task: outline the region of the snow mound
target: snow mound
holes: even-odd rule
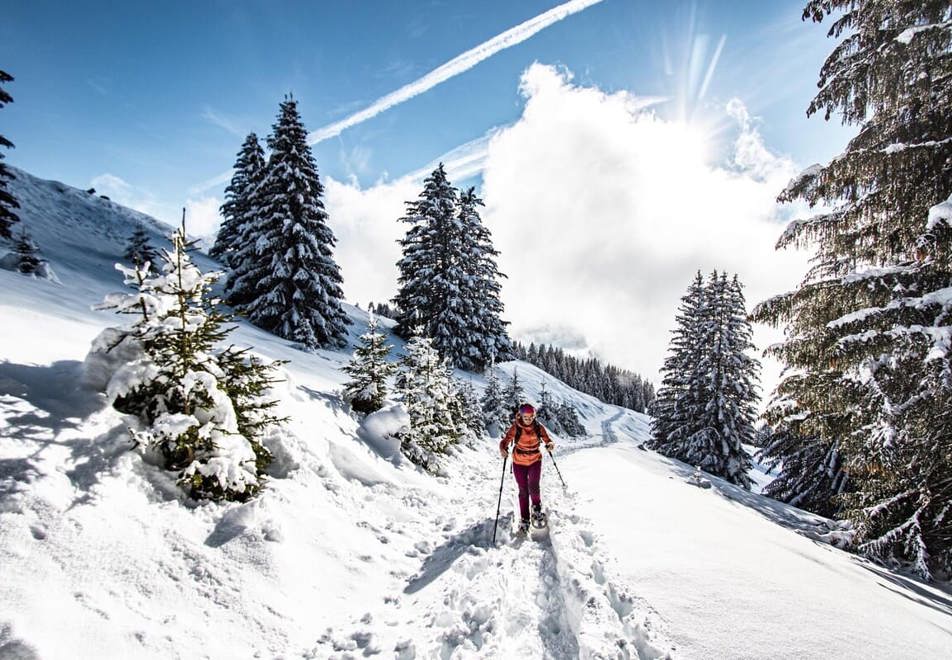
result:
[[[366,416],[357,431],[359,437],[369,446],[381,456],[398,464],[401,462],[399,432],[410,424],[408,412],[403,404],[394,404]]]

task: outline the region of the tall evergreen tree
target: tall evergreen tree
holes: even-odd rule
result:
[[[741,286],[736,276],[731,280],[714,272],[706,285],[698,272],[680,306],[670,354],[663,367],[664,381],[654,409],[652,446],[662,453],[694,465],[746,488],[750,487],[750,459],[742,445],[752,442],[754,432],[756,389],[754,382],[760,364],[747,354],[753,347]]]
[[[19,204],[8,190],[6,183],[14,177],[7,168],[4,162],[5,154],[0,150],[0,238],[11,238],[11,225],[20,220],[13,209],[19,208]],[[13,101],[12,96],[3,89],[3,84],[11,82],[15,79],[4,71],[0,69],[0,109]],[[0,133],[0,147],[12,149],[15,145]]]
[[[791,223],[780,239],[777,247],[810,245],[815,249],[814,264],[797,289],[760,304],[757,319],[786,325],[786,341],[772,351],[791,368],[777,388],[777,401],[797,401],[796,418],[777,411],[770,421],[800,438],[788,446],[792,453],[808,442],[818,456],[838,450],[850,484],[839,500],[855,526],[858,549],[884,562],[909,561],[923,577],[952,572],[952,429],[947,409],[952,379],[948,342],[952,317],[952,228],[940,208],[952,194],[952,129],[952,6],[945,0],[811,0],[802,16],[819,23],[835,15],[828,36],[841,39],[820,70],[819,90],[807,113],[839,114],[844,123],[860,126],[858,133],[830,164],[809,168],[781,194],[781,201],[800,199],[827,209],[814,217]],[[802,480],[805,485],[826,488],[826,498],[835,496],[842,479]]]
[[[649,444],[654,448],[664,447],[690,436],[696,431],[693,420],[699,416],[702,394],[700,366],[704,347],[701,341],[703,316],[706,302],[703,278],[699,270],[682,299],[675,318],[676,326],[672,333],[668,354],[661,370],[662,384],[650,410],[652,417],[652,437]]]
[[[493,355],[495,359],[509,360],[513,350],[506,328],[508,323],[501,319],[504,307],[501,301],[501,278],[507,277],[499,272],[496,261],[499,253],[494,247],[489,229],[483,224],[478,209],[484,204],[472,187],[461,194],[459,209],[463,244],[461,269],[463,277],[459,289],[464,300],[463,307],[466,311],[464,332],[469,345],[465,355],[458,356],[454,363],[461,368],[471,370],[482,370]]]
[[[365,413],[372,413],[383,407],[386,398],[387,388],[386,381],[395,371],[396,365],[386,360],[391,348],[387,343],[385,336],[377,330],[376,317],[371,313],[368,331],[360,337],[360,345],[356,347],[351,362],[341,369],[351,378],[344,388],[344,398],[351,403],[352,409]]]
[[[448,294],[445,275],[439,272],[447,265],[439,262],[438,243],[451,238],[452,228],[456,223],[457,191],[449,182],[441,163],[424,181],[424,188],[417,200],[406,203],[406,213],[399,221],[410,225],[404,237],[399,242],[402,249],[402,256],[398,263],[400,287],[394,301],[400,311],[394,331],[400,338],[409,339],[420,327],[424,335],[432,337],[435,333],[434,321],[442,301]]]
[[[158,254],[151,244],[148,234],[143,225],[137,224],[129,239],[123,256],[126,262],[134,264],[136,266],[141,266],[148,263],[150,272],[158,272]]]
[[[489,231],[480,220],[478,208],[482,203],[471,188],[461,196],[448,180],[442,163],[424,180],[424,187],[418,199],[407,203],[406,214],[400,221],[411,225],[400,243],[403,254],[398,263],[400,288],[394,300],[399,310],[395,332],[406,339],[421,325],[426,335],[432,337],[437,350],[459,368],[470,370],[482,370],[493,355],[508,359],[512,349],[501,314],[499,274],[495,260],[498,252],[493,249]]]
[[[231,181],[225,190],[225,201],[220,208],[222,220],[215,242],[209,254],[233,270],[239,265],[233,258],[244,245],[244,223],[253,223],[257,220],[256,193],[266,171],[266,163],[263,150],[255,133],[251,131],[245,140],[237,156]]]
[[[346,327],[350,322],[342,308],[341,274],[332,254],[335,238],[327,223],[327,216],[322,199],[323,189],[295,101],[287,98],[280,106],[280,112],[268,142],[271,152],[264,178],[258,188],[255,226],[241,237],[252,250],[238,253],[233,259],[250,259],[248,273],[235,284],[245,284],[250,288],[234,294],[240,299],[250,290],[251,298],[239,308],[255,325],[310,348],[335,346],[342,347],[346,342]]]

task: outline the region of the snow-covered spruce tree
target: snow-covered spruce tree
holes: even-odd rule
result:
[[[156,250],[150,243],[148,234],[142,224],[136,226],[128,241],[123,257],[128,262],[137,266],[146,264],[150,264],[148,270],[157,272],[158,264],[158,256]]]
[[[243,242],[246,223],[254,223],[256,219],[255,193],[265,174],[266,164],[264,153],[256,135],[253,131],[246,138],[236,158],[233,175],[225,191],[225,201],[220,208],[222,220],[215,242],[209,254],[233,270],[239,265],[233,257],[247,245]]]
[[[39,249],[32,237],[28,232],[25,227],[21,227],[20,231],[16,236],[14,243],[14,250],[16,257],[16,268],[19,273],[27,275],[33,275],[37,273],[44,261],[40,255]]]
[[[502,397],[504,409],[507,415],[507,426],[512,423],[521,405],[526,402],[524,391],[518,377],[518,368],[514,369],[511,378],[502,392]]]
[[[556,434],[560,435],[564,433],[558,414],[558,405],[553,399],[551,393],[547,390],[545,381],[543,381],[539,397],[539,404],[536,413],[537,419],[550,431]]]
[[[672,356],[663,369],[665,379],[662,391],[669,387],[671,392],[656,409],[655,435],[653,445],[659,452],[703,469],[746,488],[750,487],[750,459],[742,445],[750,443],[753,437],[757,394],[754,382],[759,368],[758,362],[748,354],[753,347],[741,286],[736,276],[731,280],[714,272],[703,288],[699,273],[683,300],[679,316],[679,328],[675,331]]]
[[[479,398],[471,381],[462,381],[455,378],[453,384],[457,394],[457,410],[455,414],[460,421],[464,436],[469,444],[473,444],[486,433]]]
[[[750,355],[754,348],[742,287],[736,274],[729,281],[726,273],[712,274],[708,287],[707,331],[703,340],[710,350],[702,352],[702,371],[706,374],[705,390],[706,407],[702,411],[700,429],[691,441],[696,456],[708,455],[707,462],[700,461],[702,469],[749,489],[751,483],[747,472],[753,467],[743,444],[751,444],[754,436],[754,423],[757,417],[756,404],[758,397],[756,381],[760,366],[758,361]]]
[[[466,326],[474,311],[462,295],[461,287],[465,285],[463,269],[463,238],[462,223],[458,213],[458,191],[450,183],[441,163],[424,181],[424,188],[418,199],[406,204],[406,214],[400,221],[411,225],[401,241],[402,256],[398,263],[400,287],[394,301],[400,311],[394,331],[399,336],[408,339],[417,328],[422,328],[422,333],[433,338],[436,349],[455,364],[468,363],[468,342]]]
[[[240,300],[248,296],[248,303],[239,305],[239,310],[255,325],[309,348],[345,346],[346,327],[350,322],[342,308],[341,274],[332,254],[335,238],[328,224],[322,198],[323,190],[295,100],[289,98],[280,104],[280,112],[268,142],[271,152],[264,178],[257,189],[254,227],[242,235],[243,244],[255,246],[252,252],[241,251],[232,258],[238,261],[248,260],[248,271],[237,278],[231,295]]]
[[[464,279],[460,284],[460,294],[464,301],[463,307],[467,312],[465,333],[470,344],[467,353],[454,361],[460,368],[473,371],[482,370],[493,359],[507,360],[512,358],[513,348],[506,327],[508,323],[501,319],[504,308],[500,298],[501,292],[500,279],[507,276],[499,272],[496,261],[499,253],[493,246],[490,230],[482,223],[478,209],[484,205],[472,187],[460,194],[459,216],[462,234],[462,268]]]
[[[344,388],[344,399],[349,402],[354,410],[363,413],[371,413],[381,409],[385,402],[387,391],[387,379],[396,371],[396,365],[386,359],[392,347],[386,343],[386,337],[378,331],[376,317],[371,313],[367,332],[360,337],[360,344],[355,349],[351,362],[341,368],[350,378]]]
[[[472,189],[461,197],[449,181],[441,163],[424,181],[424,188],[417,200],[407,203],[405,216],[400,220],[411,225],[400,242],[403,253],[398,263],[400,288],[394,300],[399,310],[395,331],[400,337],[408,338],[417,326],[422,326],[426,335],[432,337],[437,350],[459,368],[474,371],[483,369],[493,355],[508,357],[511,352],[511,344],[501,317],[502,305],[499,299],[499,273],[494,260],[499,253],[493,249],[489,232],[479,219],[478,206],[482,204]]]
[[[693,421],[698,418],[703,405],[700,367],[704,346],[702,342],[702,318],[706,303],[704,281],[699,270],[682,299],[675,318],[676,325],[669,345],[668,354],[661,370],[662,384],[649,411],[653,418],[651,426],[652,434],[649,446],[660,451],[666,452],[666,448],[682,442],[698,430]]]
[[[574,406],[564,400],[562,403],[557,405],[555,409],[555,415],[559,425],[564,433],[571,437],[580,437],[585,435],[585,429],[578,417],[578,413]]]
[[[410,461],[433,473],[438,473],[440,468],[440,458],[449,448],[460,440],[460,421],[454,418],[453,411],[458,404],[457,394],[449,377],[446,364],[434,347],[432,339],[418,334],[406,344],[406,354],[401,363],[403,368],[396,379],[396,390],[407,411],[410,421],[409,427],[400,432],[401,451]]]
[[[505,403],[499,378],[495,363],[494,357],[491,357],[489,365],[485,371],[486,385],[480,403],[483,421],[487,434],[498,435],[505,432],[513,420]]]
[[[814,264],[798,288],[759,305],[757,319],[786,325],[787,340],[773,352],[792,369],[776,390],[779,398],[797,401],[799,419],[778,417],[770,421],[818,444],[818,453],[837,446],[851,483],[841,498],[845,515],[853,521],[859,550],[883,562],[909,561],[924,578],[952,572],[952,462],[948,406],[952,375],[948,338],[952,329],[952,228],[940,209],[952,194],[952,6],[945,0],[812,0],[803,15],[819,23],[836,14],[829,36],[842,39],[821,68],[818,92],[807,113],[839,114],[844,123],[860,126],[844,152],[825,166],[810,167],[781,194],[782,202],[800,198],[825,209],[810,219],[790,223],[777,245],[809,245],[815,249]]]
[[[118,349],[124,356],[108,379],[105,391],[118,411],[137,416],[143,427],[132,432],[138,445],[159,451],[166,468],[177,472],[180,485],[195,499],[246,500],[258,492],[271,455],[262,443],[263,432],[278,421],[270,411],[274,404],[263,397],[272,380],[272,367],[246,355],[246,351],[216,347],[232,329],[223,325],[228,321],[208,294],[219,273],[202,274],[187,254],[191,248],[181,228],[172,235],[172,251],[163,251],[162,273],[156,276],[139,265],[133,268],[117,266],[126,276],[126,283],[136,286],[136,293],[111,294],[101,307],[136,316],[136,322],[124,329],[107,329],[94,343],[92,354],[103,355]]]
[[[11,238],[11,225],[20,220],[13,209],[19,208],[19,204],[6,187],[7,180],[14,178],[3,161],[5,154],[0,150],[0,238]],[[0,108],[13,101],[12,96],[2,88],[3,83],[13,82],[13,77],[4,71],[0,69]],[[0,147],[12,149],[15,145],[0,133]]]

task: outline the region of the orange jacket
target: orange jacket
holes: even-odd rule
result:
[[[548,445],[551,441],[544,426],[536,420],[533,424],[527,425],[523,424],[521,420],[517,420],[512,425],[500,442],[500,449],[508,451],[510,446],[515,440],[517,426],[521,427],[521,434],[513,452],[513,464],[530,465],[541,460],[541,454],[540,443]],[[538,427],[538,434],[535,432]]]

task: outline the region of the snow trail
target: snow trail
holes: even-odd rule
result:
[[[303,655],[314,658],[343,658],[381,654],[401,658],[518,657],[561,658],[669,658],[673,649],[655,612],[630,587],[615,576],[613,563],[588,521],[575,511],[574,493],[562,489],[548,458],[544,467],[543,500],[549,511],[549,533],[538,540],[513,534],[514,510],[504,510],[500,517],[496,548],[491,543],[496,502],[499,465],[490,459],[468,461],[470,469],[459,475],[458,496],[446,504],[446,516],[433,519],[440,542],[421,541],[416,545],[422,554],[417,572],[403,579],[393,581],[379,606],[356,616],[345,628],[327,629]],[[510,495],[516,488],[510,476],[504,485]]]

